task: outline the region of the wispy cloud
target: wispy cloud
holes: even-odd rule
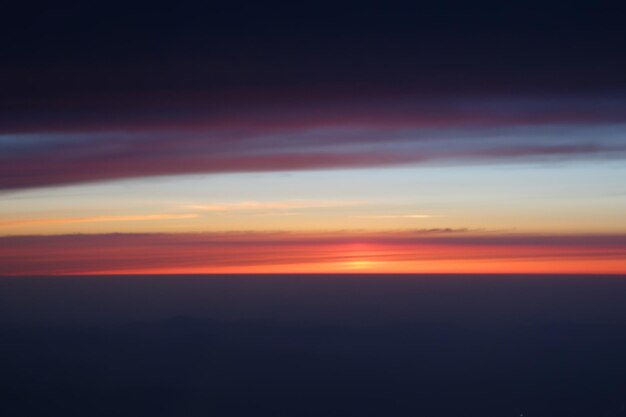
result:
[[[211,212],[274,212],[272,211],[287,212],[297,210],[345,207],[350,207],[363,204],[361,201],[335,201],[313,200],[286,200],[282,201],[248,201],[234,202],[186,205],[186,209]]]
[[[0,227],[30,226],[31,225],[56,225],[82,223],[118,222],[149,221],[153,221],[177,219],[187,219],[199,217],[193,213],[187,213],[185,214],[160,214],[138,215],[112,216],[73,217],[49,218],[41,218],[19,219],[7,221],[0,221]]]
[[[357,218],[368,219],[425,219],[429,218],[442,217],[437,215],[425,214],[400,214],[396,215],[358,215],[353,217]]]

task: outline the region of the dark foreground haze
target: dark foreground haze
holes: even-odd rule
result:
[[[626,416],[626,276],[332,275],[239,276],[153,276],[0,278],[0,416],[273,416],[473,416],[477,417]]]

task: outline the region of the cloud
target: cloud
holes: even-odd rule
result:
[[[345,207],[350,207],[362,204],[360,201],[335,201],[313,200],[285,200],[283,201],[247,201],[220,203],[187,205],[183,208],[194,210],[212,212],[271,212],[277,211],[283,213],[295,210]]]
[[[313,126],[365,126],[437,128],[455,126],[489,127],[494,126],[582,123],[620,123],[625,121],[626,98],[620,94],[556,95],[542,95],[448,96],[444,95],[424,96],[415,92],[402,95],[363,92],[357,96],[353,94],[337,94],[307,95],[302,91],[291,94],[273,91],[223,93],[218,96],[205,93],[184,94],[180,93],[116,94],[85,96],[40,97],[23,101],[16,99],[3,102],[3,111],[0,115],[0,134],[34,133],[103,132],[157,132],[170,131],[186,133],[211,130],[244,129],[265,132],[287,129],[296,130]]]
[[[0,221],[0,227],[8,227],[36,225],[56,225],[65,224],[88,223],[138,221],[152,221],[176,219],[186,219],[199,217],[193,213],[187,213],[185,214],[160,214],[138,215],[112,216],[73,217],[47,218],[16,219],[14,220]]]
[[[400,232],[356,232],[342,231],[318,233],[290,232],[253,232],[150,234],[115,234],[0,237],[0,275],[20,275],[117,272],[122,273],[133,273],[166,271],[176,273],[193,271],[210,272],[279,272],[288,268],[292,272],[306,272],[313,268],[318,271],[337,272],[359,265],[372,268],[372,272],[397,272],[401,267],[404,272],[419,272],[425,269],[446,272],[462,270],[468,272],[477,262],[482,269],[477,272],[526,272],[533,270],[572,272],[576,271],[626,273],[626,234],[577,234],[561,235],[539,234],[518,234],[451,229],[426,229]]]
[[[172,175],[384,167],[407,164],[462,163],[511,163],[531,161],[626,158],[626,100],[611,98],[587,98],[527,99],[513,98],[428,100],[383,100],[366,103],[332,102],[325,107],[319,103],[294,105],[279,103],[266,107],[260,102],[215,112],[215,107],[194,101],[180,103],[176,112],[165,104],[143,105],[135,111],[121,104],[122,114],[114,117],[105,111],[86,117],[64,109],[58,116],[63,122],[56,126],[31,120],[32,129],[28,131],[27,124],[19,128],[6,119],[0,125],[0,190],[7,190],[134,178]],[[169,118],[167,110],[174,112]]]
[[[424,214],[405,214],[401,215],[366,215],[352,216],[356,218],[373,219],[424,219],[428,218],[441,217],[436,215]]]

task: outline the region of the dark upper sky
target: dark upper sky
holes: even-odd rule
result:
[[[30,102],[33,98],[154,91],[244,91],[252,89],[279,91],[362,91],[477,92],[621,90],[626,84],[626,37],[621,10],[597,2],[571,3],[506,1],[492,2],[420,2],[389,4],[298,2],[193,2],[74,2],[14,5],[2,10],[0,85],[4,109],[17,99]]]

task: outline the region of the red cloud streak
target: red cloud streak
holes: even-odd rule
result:
[[[0,237],[0,275],[46,275],[114,273],[256,272],[263,273],[296,272],[468,272],[500,273],[563,272],[626,273],[626,235],[534,235],[478,233],[442,229],[429,231],[376,233],[244,233],[150,234],[119,234]]]

